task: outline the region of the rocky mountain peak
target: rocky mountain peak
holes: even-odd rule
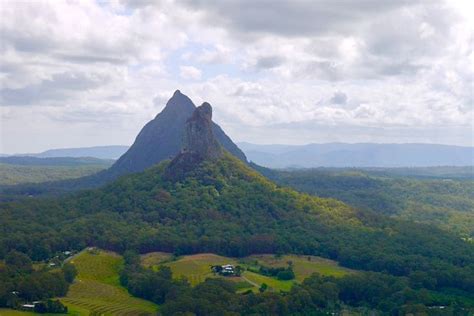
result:
[[[152,120],[144,126],[127,152],[109,169],[101,173],[101,177],[108,181],[122,175],[142,171],[164,160],[172,158],[182,152],[184,148],[188,148],[202,156],[212,156],[217,154],[215,141],[233,155],[246,162],[246,157],[242,152],[216,123],[212,122],[212,107],[206,102],[196,112],[196,107],[190,98],[183,94],[180,90],[176,90],[162,111]],[[199,139],[197,135],[207,135],[203,140]],[[201,148],[213,148],[209,152]],[[210,124],[212,133],[208,130]],[[189,124],[190,132],[187,131]],[[210,142],[211,136],[214,141]]]
[[[176,90],[171,98],[167,102],[165,107],[162,112],[164,115],[181,116],[189,117],[189,114],[193,112],[195,108],[195,106],[191,99],[187,96],[181,93],[180,90]]]
[[[197,154],[203,159],[214,159],[222,156],[222,149],[214,135],[212,127],[212,108],[209,103],[205,102],[201,106],[197,107],[192,116],[187,120],[183,146],[183,152],[189,152]]]
[[[223,150],[221,146],[214,135],[212,119],[212,106],[208,103],[203,103],[201,106],[197,107],[190,118],[186,121],[185,132],[183,142],[183,147],[181,151],[171,162],[167,169],[165,176],[169,179],[174,180],[178,180],[185,176],[187,172],[193,169],[200,163],[205,160],[215,160],[223,157]]]

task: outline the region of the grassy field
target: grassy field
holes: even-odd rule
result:
[[[100,251],[94,252],[84,251],[69,262],[75,265],[78,270],[78,275],[75,282],[71,286],[66,298],[61,298],[62,302],[68,306],[72,313],[70,314],[83,315],[151,315],[156,314],[157,309],[157,305],[147,301],[130,296],[126,289],[119,285],[119,270],[123,264],[123,260],[120,256],[110,252]]]
[[[183,276],[187,278],[189,282],[193,285],[203,282],[206,278],[215,276],[210,269],[210,265],[238,264],[236,260],[225,257],[212,254],[205,254],[200,254],[185,256],[178,258],[178,260],[164,263],[165,265],[170,267],[175,277],[178,278]]]
[[[253,255],[247,258],[250,260],[256,260],[260,263],[266,266],[277,267],[283,267],[287,266],[289,261],[292,262],[297,281],[302,281],[313,273],[317,273],[328,276],[341,277],[354,271],[346,268],[344,268],[339,266],[337,262],[324,258],[313,256],[303,256],[291,255],[277,256],[269,254],[264,255]]]
[[[144,266],[156,268],[160,265],[166,265],[172,269],[175,278],[186,277],[193,286],[210,277],[220,277],[213,274],[209,268],[213,265],[222,265],[227,264],[240,265],[246,268],[261,265],[274,267],[287,266],[291,260],[296,277],[295,280],[284,281],[249,271],[244,271],[241,277],[226,277],[226,279],[235,282],[240,293],[249,290],[257,292],[260,286],[264,283],[268,285],[268,291],[289,291],[295,282],[300,282],[315,272],[325,275],[339,277],[355,271],[338,266],[337,262],[318,257],[289,255],[281,256],[269,255],[253,255],[249,257],[237,259],[207,253],[185,256],[175,258],[170,253],[156,252],[142,255],[141,259]],[[115,253],[95,250],[93,251],[84,251],[75,256],[70,262],[75,265],[78,270],[78,274],[66,297],[59,299],[69,307],[69,315],[152,315],[156,313],[158,306],[150,302],[130,296],[125,288],[119,285],[119,271],[123,265],[123,258]],[[21,316],[36,315],[33,313],[4,309],[0,309],[0,316]]]
[[[0,316],[24,316],[35,315],[35,313],[29,312],[19,311],[10,309],[0,308]],[[47,315],[46,313],[45,315]]]
[[[289,291],[295,282],[300,282],[315,272],[325,275],[340,277],[354,271],[338,266],[337,262],[318,257],[310,256],[305,256],[287,255],[279,257],[272,255],[256,255],[241,259],[230,258],[212,254],[199,254],[179,257],[173,260],[170,254],[162,253],[151,253],[142,256],[142,265],[156,268],[161,264],[165,265],[170,267],[175,278],[186,277],[193,286],[210,277],[218,277],[211,272],[210,267],[213,265],[222,265],[227,264],[240,265],[245,267],[262,265],[276,267],[288,265],[288,261],[292,262],[296,278],[295,280],[285,281],[279,280],[275,278],[265,276],[249,271],[245,271],[241,277],[227,277],[226,279],[233,281],[238,282],[240,291],[251,289],[257,291],[263,282],[269,286],[269,290],[278,291]]]

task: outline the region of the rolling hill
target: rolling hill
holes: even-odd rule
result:
[[[119,145],[111,145],[109,146],[80,147],[78,148],[64,148],[52,149],[36,154],[31,154],[32,156],[40,158],[67,157],[73,157],[77,158],[84,157],[92,157],[100,159],[117,159],[126,152],[129,146]]]
[[[465,168],[427,168],[413,170],[393,169],[333,169],[329,168],[286,170],[273,170],[253,165],[256,169],[273,181],[283,186],[287,186],[299,191],[322,197],[333,198],[343,201],[354,207],[397,218],[433,225],[455,233],[464,238],[474,238],[474,181]]]
[[[61,299],[70,309],[81,315],[99,314],[104,315],[152,315],[156,314],[157,306],[150,302],[133,297],[119,284],[119,274],[123,264],[123,258],[117,254],[93,249],[95,250],[87,250],[74,257],[71,263],[75,265],[78,271],[78,274],[74,283],[72,284],[66,297]]]

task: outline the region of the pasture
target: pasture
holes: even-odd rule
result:
[[[150,253],[142,256],[142,264],[147,267],[151,267],[155,269],[160,265],[170,266],[175,278],[185,277],[192,285],[196,285],[208,278],[213,277],[222,277],[212,273],[210,267],[213,265],[222,265],[226,264],[239,265],[245,268],[261,265],[273,267],[286,267],[291,260],[296,278],[293,280],[286,281],[249,271],[244,271],[240,277],[224,277],[228,280],[238,282],[240,292],[250,289],[256,292],[263,282],[268,285],[270,291],[289,291],[294,283],[301,282],[313,273],[337,277],[343,276],[354,271],[339,266],[335,261],[313,256],[300,256],[294,255],[276,256],[271,254],[259,255],[255,255],[244,258],[231,258],[209,253],[205,253],[178,257],[173,260],[171,254],[161,253]]]
[[[78,274],[75,281],[71,286],[67,296],[60,299],[71,310],[71,314],[82,315],[96,314],[97,315],[155,315],[157,310],[157,305],[145,300],[133,297],[119,284],[119,271],[123,265],[123,261],[122,257],[114,253],[102,251],[84,251],[78,255],[70,262],[75,265],[78,270]]]
[[[35,315],[35,313],[22,311],[15,310],[3,308],[0,308],[0,316],[26,316]]]
[[[272,267],[284,267],[288,265],[288,262],[292,262],[294,273],[295,271],[296,280],[300,282],[314,273],[318,273],[326,276],[341,277],[355,271],[339,266],[336,261],[314,256],[306,256],[290,255],[276,256],[272,254],[264,254],[262,255],[253,255],[246,258],[250,261],[256,260],[261,264]]]

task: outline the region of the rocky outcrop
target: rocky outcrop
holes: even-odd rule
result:
[[[204,160],[215,160],[223,157],[223,149],[215,137],[212,126],[212,106],[207,102],[196,108],[192,116],[188,119],[186,123],[182,149],[180,153],[173,159],[167,169],[165,176],[170,179],[177,180],[185,176],[187,172],[193,169]]]
[[[196,154],[203,159],[215,159],[222,156],[222,149],[215,137],[212,128],[212,106],[208,103],[203,103],[200,107],[196,108],[192,116],[187,120],[186,124],[185,135],[183,143],[183,152],[191,152]]]

